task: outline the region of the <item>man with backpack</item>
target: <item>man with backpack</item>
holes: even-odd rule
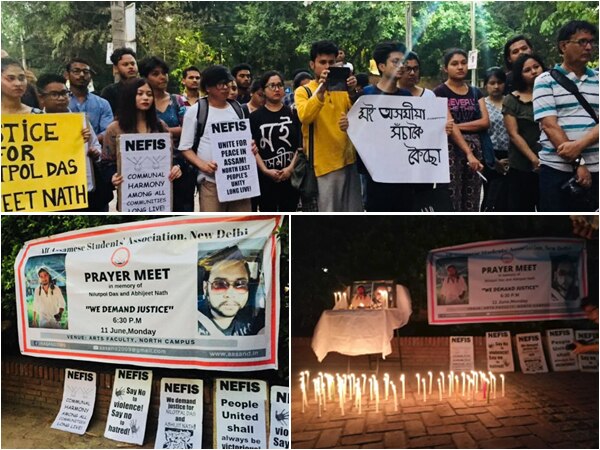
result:
[[[587,67],[597,46],[597,27],[585,21],[572,21],[563,26],[558,33],[558,49],[563,58],[563,63],[550,71],[539,76],[535,81],[533,96],[534,119],[541,124],[542,131],[540,141],[542,148],[539,154],[540,164],[540,210],[544,212],[593,211],[598,210],[598,106],[599,84],[598,74]]]
[[[197,178],[200,207],[200,212],[251,212],[251,203],[250,198],[227,202],[219,202],[215,177],[217,165],[212,156],[210,137],[207,131],[211,124],[228,121],[236,121],[240,119],[247,118],[238,102],[228,99],[230,83],[234,78],[226,67],[219,65],[207,67],[202,73],[200,89],[208,94],[187,110],[184,118],[179,149],[190,164],[199,170]]]

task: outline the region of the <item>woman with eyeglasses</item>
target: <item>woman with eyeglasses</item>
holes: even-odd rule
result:
[[[515,90],[507,95],[503,101],[503,108],[504,122],[510,138],[508,154],[510,168],[507,175],[508,185],[508,211],[533,212],[539,207],[539,175],[540,161],[537,156],[542,146],[538,143],[541,133],[539,124],[534,121],[533,100],[533,90],[535,79],[545,71],[544,63],[538,55],[522,54],[513,65],[513,86]]]
[[[7,57],[1,59],[1,86],[2,90],[1,103],[1,110],[2,114],[14,114],[41,113],[42,111],[36,108],[33,108],[23,103],[22,98],[27,89],[28,83],[24,68],[17,60]]]
[[[408,90],[413,97],[435,98],[436,96],[434,92],[429,89],[417,86],[420,80],[420,60],[417,54],[409,51],[404,60],[404,65],[401,76],[398,82],[398,86],[399,88]]]
[[[291,108],[283,104],[285,89],[283,76],[278,71],[268,71],[259,80],[260,86],[265,96],[265,105],[255,111],[250,115],[250,119],[253,138],[258,145],[258,153],[256,157],[259,170],[259,176],[261,195],[259,199],[259,208],[261,212],[292,212],[296,211],[299,199],[299,192],[292,187],[290,180],[297,157],[297,151],[302,143],[298,140],[300,125],[296,115],[292,112]]]
[[[119,103],[119,109],[116,120],[108,126],[103,144],[103,152],[102,161],[103,175],[110,180],[115,188],[122,184],[124,180],[122,175],[118,173],[116,164],[118,135],[125,134],[167,133],[169,129],[165,122],[158,119],[154,102],[153,90],[145,78],[134,78],[124,82]],[[176,164],[172,166],[168,179],[172,182],[183,175],[180,166]]]

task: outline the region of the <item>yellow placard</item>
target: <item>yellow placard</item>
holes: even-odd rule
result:
[[[10,114],[2,115],[1,126],[2,140],[1,193],[2,199],[1,208],[2,212],[36,212],[72,210],[87,207],[87,196],[85,150],[82,134],[84,118],[82,113],[65,113],[61,114]]]

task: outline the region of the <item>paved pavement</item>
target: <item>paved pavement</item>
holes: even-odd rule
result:
[[[599,429],[598,374],[571,372],[526,375],[519,372],[507,374],[505,398],[501,397],[500,382],[498,378],[497,398],[488,402],[481,400],[471,401],[458,396],[440,401],[434,387],[434,395],[425,402],[416,398],[415,372],[406,372],[406,400],[399,399],[399,411],[394,411],[393,400],[384,403],[377,414],[374,405],[363,406],[361,415],[348,400],[344,418],[337,403],[330,402],[320,418],[311,387],[307,411],[301,413],[300,370],[311,370],[311,377],[319,371],[344,374],[348,368],[339,357],[334,364],[323,363],[317,366],[303,367],[294,359],[292,378],[292,448],[552,448],[599,448]],[[388,363],[381,363],[379,380],[386,371],[399,387],[400,371]],[[366,357],[353,357],[351,370],[369,375]]]
[[[36,408],[31,406],[3,402],[1,420],[1,449],[15,448],[26,449],[45,448],[49,449],[68,448],[154,448],[156,424],[147,426],[144,445],[140,446],[110,440],[103,437],[106,420],[93,417],[86,433],[82,436],[50,428],[59,409]]]

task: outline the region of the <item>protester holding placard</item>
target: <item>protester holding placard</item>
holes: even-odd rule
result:
[[[465,81],[467,74],[467,55],[465,51],[460,49],[451,49],[445,53],[443,60],[444,70],[448,77],[447,81],[434,89],[435,95],[448,98],[448,104],[456,125],[455,129],[459,130],[468,146],[463,148],[453,135],[449,145],[450,171],[450,183],[449,188],[454,210],[458,212],[464,211],[475,212],[479,211],[480,194],[482,183],[479,172],[483,169],[481,140],[478,133],[486,130],[489,126],[489,119],[482,93],[477,88],[469,86]]]
[[[199,170],[197,180],[200,199],[200,211],[207,212],[246,212],[251,211],[251,202],[249,198],[224,202],[219,202],[215,175],[217,164],[213,155],[209,130],[211,125],[222,122],[237,121],[244,118],[240,105],[234,100],[229,100],[230,90],[230,83],[235,80],[226,67],[219,65],[207,67],[202,73],[201,90],[207,92],[205,116],[200,118],[199,108],[204,100],[200,100],[187,111],[184,120],[181,139],[179,147],[187,161]]]
[[[298,88],[294,94],[299,118],[303,125],[304,147],[306,151],[314,153],[314,169],[318,184],[318,208],[320,212],[335,211],[362,211],[360,181],[356,167],[356,155],[346,132],[347,128],[340,128],[340,120],[351,109],[351,102],[348,91],[330,91],[327,82],[331,67],[335,65],[338,48],[332,41],[318,41],[311,46],[310,65],[315,74],[315,80],[311,80],[307,85]],[[353,75],[346,80],[347,88],[351,93],[355,93],[356,79]]]
[[[53,74],[43,74],[38,79],[37,86],[40,103],[45,113],[70,113],[69,102],[69,92],[66,86],[66,81],[62,76]],[[99,160],[101,153],[101,145],[98,140],[97,136],[86,116],[85,125],[82,125],[82,135],[86,148],[88,179],[88,201],[89,207],[83,211],[92,211],[103,210],[100,204],[94,188],[93,177],[90,172],[93,170],[93,166]]]
[[[135,78],[124,83],[122,89],[117,120],[110,124],[107,129],[103,147],[103,175],[112,181],[113,186],[117,187],[124,181],[122,176],[117,173],[116,161],[117,157],[117,139],[119,135],[127,133],[159,133],[168,131],[168,126],[157,117],[152,90],[146,79],[140,78]],[[174,165],[169,175],[169,181],[179,178],[182,173],[179,165]]]
[[[27,88],[27,79],[22,65],[16,60],[11,58],[6,57],[1,59],[1,74],[2,78],[1,83],[2,92],[1,101],[1,108],[2,114],[17,114],[38,113],[42,112],[38,109],[25,105],[21,100]]]
[[[299,139],[300,124],[296,116],[291,109],[283,104],[284,90],[284,80],[282,75],[275,71],[268,71],[258,80],[266,98],[265,105],[252,113],[250,117],[253,138],[257,144],[259,152],[256,156],[259,172],[260,189],[259,206],[261,212],[294,212],[297,208],[299,197],[298,191],[292,187],[290,180],[297,157],[297,151],[301,146]]]
[[[155,105],[158,118],[166,124],[174,142],[174,148],[178,147],[186,108],[183,99],[180,95],[168,93],[167,88],[169,80],[169,66],[160,58],[153,56],[139,62],[139,72],[141,76],[147,79],[149,84],[152,89],[155,100]],[[173,211],[193,212],[194,207],[195,173],[182,156],[179,155],[179,151],[175,150],[177,157],[178,163],[182,169],[182,176],[173,182]]]

